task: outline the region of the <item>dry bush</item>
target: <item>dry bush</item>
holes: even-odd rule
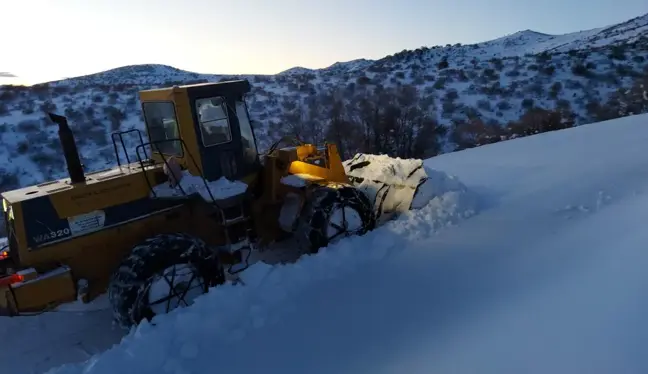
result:
[[[550,131],[555,131],[571,127],[574,125],[573,116],[570,112],[564,111],[551,111],[540,108],[531,108],[517,121],[515,121],[508,125],[509,134],[514,137],[527,136]]]
[[[506,134],[504,129],[497,125],[488,124],[477,118],[472,120],[455,122],[452,127],[450,134],[450,139],[456,146],[458,150],[475,147],[483,145],[495,143],[504,139]]]

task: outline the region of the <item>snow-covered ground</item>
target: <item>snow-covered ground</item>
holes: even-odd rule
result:
[[[160,317],[156,325],[144,325],[110,349],[85,361],[87,352],[108,348],[121,338],[101,311],[66,315],[61,313],[21,319],[0,319],[3,342],[0,361],[8,373],[41,372],[50,366],[54,374],[103,373],[137,374],[229,372],[242,373],[648,373],[647,291],[648,233],[644,228],[648,212],[648,115],[640,115],[500,143],[436,157],[425,162],[428,167],[457,176],[467,188],[448,191],[425,207],[366,235],[345,240],[297,263],[278,267],[257,264],[245,273],[246,286],[221,287],[198,299],[194,306]],[[72,329],[60,338],[47,336],[49,330]],[[54,368],[66,360],[77,362]]]
[[[51,368],[72,362],[81,362],[109,348],[124,336],[124,332],[112,324],[112,314],[106,296],[102,296],[90,305],[69,304],[61,307],[55,311],[34,316],[16,317],[0,317],[0,372],[15,374],[33,374],[42,373]]]

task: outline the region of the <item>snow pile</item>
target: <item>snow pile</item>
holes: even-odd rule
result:
[[[191,175],[187,170],[184,170],[178,186],[173,187],[169,184],[163,184],[153,187],[151,197],[170,198],[182,198],[194,194],[199,194],[205,201],[211,201],[212,199],[221,200],[245,193],[248,185],[240,181],[231,181],[223,177],[215,181],[205,181],[202,177]]]
[[[458,178],[425,166],[424,168],[428,178],[420,187],[412,202],[412,211],[404,212],[391,224],[390,229],[401,236],[414,240],[427,238],[430,234],[443,227],[453,225],[477,213],[479,205],[478,195],[464,185]]]
[[[192,307],[176,310],[169,314],[156,317],[153,325],[145,323],[141,325],[122,341],[120,345],[95,357],[84,364],[65,366],[49,372],[58,374],[87,373],[157,374],[162,373],[199,373],[229,358],[220,356],[214,347],[234,344],[260,329],[264,329],[284,320],[291,311],[296,301],[310,289],[324,283],[352,274],[360,268],[379,263],[393,252],[408,248],[410,238],[401,234],[409,230],[422,230],[427,235],[461,217],[466,217],[475,213],[475,199],[463,188],[442,191],[439,185],[429,206],[405,216],[363,236],[352,237],[320,250],[319,254],[304,257],[294,264],[272,266],[260,263],[254,265],[241,274],[245,286],[223,286],[212,289],[208,294],[196,299]]]
[[[453,192],[452,196],[459,195],[468,194],[468,190],[464,184],[455,176],[433,169],[427,166],[423,166],[423,169],[426,176],[425,182],[420,185],[412,202],[412,209],[420,209],[424,207],[435,197]]]

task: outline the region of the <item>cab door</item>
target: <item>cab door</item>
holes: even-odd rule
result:
[[[254,157],[250,157],[249,146],[249,141],[242,137],[241,127],[249,126],[249,119],[247,124],[238,122],[241,116],[237,115],[237,101],[223,96],[210,96],[212,97],[196,98],[193,102],[197,138],[202,162],[203,173],[206,179],[212,181],[224,177],[231,180],[237,180],[255,171],[258,166],[258,156],[256,152],[256,144],[254,144]],[[247,111],[243,118],[247,120]],[[247,131],[243,131],[248,138]]]

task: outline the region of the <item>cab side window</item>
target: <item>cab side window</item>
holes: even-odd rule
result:
[[[183,151],[181,141],[174,141],[171,139],[180,139],[180,135],[174,105],[172,102],[144,102],[143,107],[144,116],[149,135],[150,140],[154,145],[155,151],[164,154],[178,156],[183,156]]]
[[[215,97],[196,100],[196,111],[200,125],[204,146],[208,147],[230,142],[232,138],[226,105],[224,98],[220,97]]]
[[[244,150],[244,154],[247,159],[246,161],[252,163],[256,160],[258,153],[253,131],[249,117],[247,107],[244,101],[236,101],[236,111],[241,133],[241,140]]]

